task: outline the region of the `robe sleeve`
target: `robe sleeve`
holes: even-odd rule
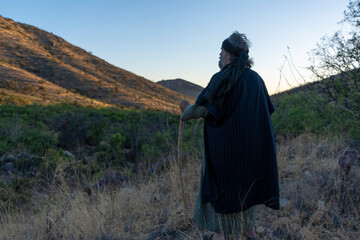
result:
[[[187,106],[184,111],[181,115],[181,120],[185,121],[193,119],[197,119],[203,117],[203,118],[207,116],[208,112],[206,108],[202,106],[196,104],[192,104]]]

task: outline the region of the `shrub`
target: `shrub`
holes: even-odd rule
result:
[[[29,186],[30,180],[26,178],[21,177],[17,177],[10,183],[4,183],[0,182],[0,210],[6,210],[14,207],[14,205],[18,206],[28,201],[31,197],[32,196],[28,186]]]
[[[57,125],[56,129],[59,133],[58,140],[58,147],[64,147],[68,149],[72,149],[79,146],[83,144],[86,137],[86,133],[88,124],[88,120],[86,116],[72,113],[67,113],[58,117]]]
[[[322,106],[321,111],[310,102],[306,100],[299,94],[294,94],[282,97],[276,102],[276,110],[272,116],[274,130],[276,134],[291,135],[295,136],[303,133],[310,132],[318,135],[322,135],[330,133],[336,134],[340,134],[349,136],[353,139],[359,138],[358,132],[359,121],[351,111],[344,111],[344,108],[336,104],[326,104],[327,98],[320,95],[309,94],[309,98],[317,98],[317,102]]]
[[[3,104],[10,104],[23,105],[27,105],[32,104],[32,101],[24,97],[20,96],[13,95],[10,95],[6,96],[0,96],[0,105]]]
[[[34,127],[28,129],[22,133],[19,139],[19,142],[23,143],[26,148],[31,152],[29,153],[37,154],[41,155],[45,153],[48,148],[55,147],[57,143],[57,139],[55,135],[51,132],[47,132],[45,131],[45,127]]]
[[[60,164],[62,164],[66,163],[70,161],[66,156],[62,150],[57,150],[52,148],[48,148],[50,149],[47,149],[44,155],[43,160],[39,166],[39,171],[41,175],[45,178],[51,178],[51,176],[53,176],[56,169]]]

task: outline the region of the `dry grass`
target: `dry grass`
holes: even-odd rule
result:
[[[63,178],[60,165],[54,178],[48,182],[48,189],[45,193],[37,194],[37,198],[33,200],[33,205],[26,210],[17,209],[1,214],[0,222],[0,239],[155,239],[201,239],[202,232],[193,224],[187,228],[183,228],[183,214],[177,168],[176,164],[172,164],[164,172],[145,181],[134,181],[115,191],[95,192],[90,196],[81,188],[70,187]],[[338,159],[342,151],[350,147],[343,139],[316,139],[307,135],[286,141],[282,140],[277,143],[281,198],[289,200],[279,212],[260,207],[258,212],[256,226],[261,239],[360,239],[360,222],[360,172],[359,163],[355,164],[346,179],[338,167]],[[186,196],[188,203],[188,212],[191,216],[199,186],[200,164],[200,159],[188,159],[183,170]]]

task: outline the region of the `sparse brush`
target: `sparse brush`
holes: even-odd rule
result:
[[[147,181],[135,180],[124,181],[115,188],[109,186],[117,180],[115,172],[106,174],[108,184],[103,184],[102,191],[93,185],[91,193],[75,179],[70,186],[63,165],[57,167],[48,182],[48,190],[33,195],[32,204],[27,210],[13,209],[2,213],[0,219],[0,239],[146,239],[150,240],[161,239],[201,239],[202,231],[193,223],[186,229],[182,228],[184,211],[182,207],[177,165],[172,160],[162,171],[147,177]],[[259,206],[256,222],[258,235],[264,239],[358,239],[360,230],[360,186],[360,165],[358,159],[355,160],[344,181],[344,173],[338,165],[338,161],[344,150],[348,149],[348,143],[340,138],[325,138],[317,139],[308,134],[291,140],[278,140],[278,161],[279,165],[281,198],[288,201],[282,201],[281,211],[276,212]],[[183,174],[185,185],[185,194],[191,216],[199,187],[200,167],[200,158],[188,159],[183,166]]]

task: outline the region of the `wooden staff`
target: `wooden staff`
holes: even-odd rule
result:
[[[178,165],[179,169],[180,187],[182,196],[184,212],[184,222],[186,226],[188,225],[187,208],[186,200],[185,198],[183,182],[182,173],[182,166],[181,162],[182,150],[182,140],[184,124],[184,121],[180,120],[179,128],[178,145]]]

